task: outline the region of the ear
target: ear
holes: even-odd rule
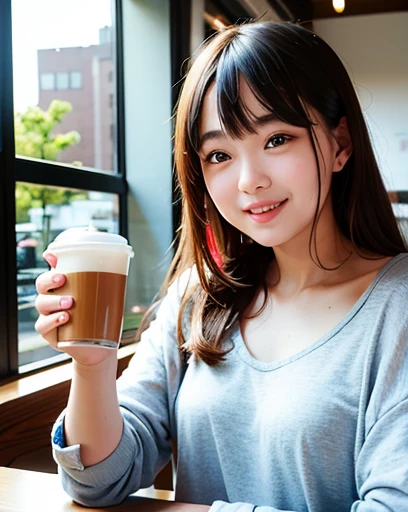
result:
[[[350,135],[348,127],[347,119],[344,115],[340,120],[339,124],[332,132],[336,145],[336,156],[333,168],[333,172],[338,172],[342,170],[350,157],[352,153],[353,149]]]

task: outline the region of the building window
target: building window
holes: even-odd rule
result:
[[[82,87],[82,73],[78,71],[72,71],[70,74],[70,88],[73,89],[81,89]]]
[[[40,86],[41,90],[45,91],[50,90],[54,90],[55,88],[55,74],[53,73],[44,73],[40,75]]]
[[[56,89],[59,90],[65,90],[69,88],[69,75],[66,71],[61,73],[57,73],[56,76]]]

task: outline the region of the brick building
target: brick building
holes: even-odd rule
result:
[[[52,100],[57,99],[70,102],[73,108],[71,113],[66,115],[57,130],[63,133],[73,130],[78,131],[82,137],[79,144],[64,151],[60,156],[60,160],[66,163],[80,161],[83,166],[111,172],[116,171],[115,152],[115,84],[114,75],[113,50],[111,42],[111,27],[105,27],[99,31],[100,44],[86,47],[76,47],[38,50],[39,106],[43,109],[47,109]]]

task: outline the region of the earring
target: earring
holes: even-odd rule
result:
[[[211,225],[208,223],[205,227],[206,236],[206,240],[207,246],[214,261],[219,269],[222,270],[223,264],[222,256],[217,247],[214,232]]]

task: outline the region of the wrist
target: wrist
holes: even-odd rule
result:
[[[112,373],[116,376],[117,366],[118,362],[117,357],[117,349],[110,349],[95,347],[88,347],[84,348],[80,347],[75,354],[72,354],[73,360],[73,369],[75,374],[82,375],[94,375]]]

